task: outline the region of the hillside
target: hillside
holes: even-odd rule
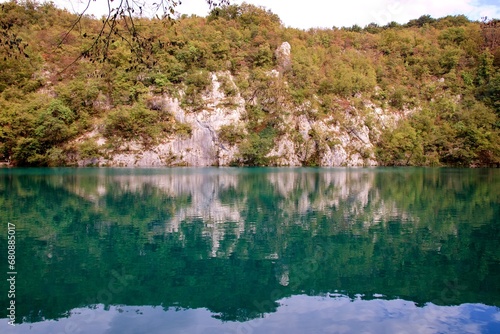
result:
[[[500,21],[473,22],[462,16],[448,16],[437,20],[426,15],[402,25],[393,22],[384,27],[376,26],[302,30],[284,27],[276,15],[264,9],[245,4],[214,9],[208,17],[184,16],[172,22],[135,17],[133,26],[124,18],[115,27],[103,26],[101,20],[85,15],[78,23],[76,16],[47,4],[9,2],[3,4],[0,13],[0,159],[13,166],[231,166],[314,166],[409,165],[434,166],[500,166]],[[102,28],[106,38],[95,40]]]

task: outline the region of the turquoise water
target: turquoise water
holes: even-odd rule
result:
[[[0,258],[3,278],[0,282],[1,333],[362,333],[500,333],[500,169],[369,168],[351,169],[306,168],[287,169],[265,168],[76,169],[48,169],[0,169]],[[15,297],[9,297],[8,236],[15,232]],[[15,326],[9,325],[7,308],[15,300]]]

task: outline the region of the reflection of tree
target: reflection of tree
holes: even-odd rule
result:
[[[67,171],[3,171],[0,180],[1,206],[5,221],[16,223],[20,245],[18,255],[20,272],[18,284],[19,313],[29,321],[60,317],[71,308],[103,302],[98,293],[109,284],[113,270],[135,277],[130,285],[107,301],[111,304],[180,306],[189,308],[206,307],[226,320],[244,320],[275,310],[277,299],[304,291],[313,295],[339,290],[349,295],[381,293],[389,297],[399,296],[419,303],[432,302],[445,305],[472,302],[500,305],[500,289],[496,283],[500,277],[498,248],[500,207],[499,175],[497,170],[412,169],[357,169],[353,170],[303,169],[201,169],[132,171],[90,170]],[[456,288],[446,294],[451,283]],[[6,235],[3,223],[1,236]]]

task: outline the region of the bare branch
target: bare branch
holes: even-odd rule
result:
[[[57,47],[60,47],[64,42],[68,36],[81,21],[82,17],[84,16],[89,7],[92,0],[88,0],[86,7],[80,14],[72,25],[66,33],[58,44]]]

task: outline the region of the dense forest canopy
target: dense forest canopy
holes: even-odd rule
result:
[[[434,165],[483,166],[500,164],[500,20],[473,22],[462,15],[436,19],[426,15],[403,24],[392,22],[384,26],[373,24],[363,27],[300,30],[283,26],[279,17],[266,9],[246,4],[215,7],[207,17],[185,16],[170,21],[135,17],[131,28],[129,19],[118,17],[113,27],[89,15],[77,16],[48,3],[14,1],[1,4],[0,17],[0,158],[14,165],[51,166],[71,164],[75,159],[109,154],[126,141],[135,140],[147,147],[159,142],[167,135],[190,135],[190,127],[175,120],[156,98],[165,94],[179,98],[186,109],[195,112],[203,108],[203,94],[211,84],[211,73],[230,73],[237,87],[222,85],[230,107],[232,96],[241,95],[247,102],[247,119],[244,130],[226,127],[219,137],[238,144],[241,156],[240,163],[247,165],[273,164],[264,156],[280,133],[283,113],[303,113],[309,118],[336,117],[339,124],[348,122],[339,111],[351,105],[357,113],[363,113],[367,102],[401,116],[397,126],[383,128],[372,141],[377,144],[373,153],[381,165]],[[280,68],[275,50],[284,42],[291,44],[291,64]],[[76,140],[89,131],[97,131],[108,140],[104,146],[91,139]],[[279,80],[268,73],[278,67]],[[366,116],[365,124],[370,128],[371,118]]]

